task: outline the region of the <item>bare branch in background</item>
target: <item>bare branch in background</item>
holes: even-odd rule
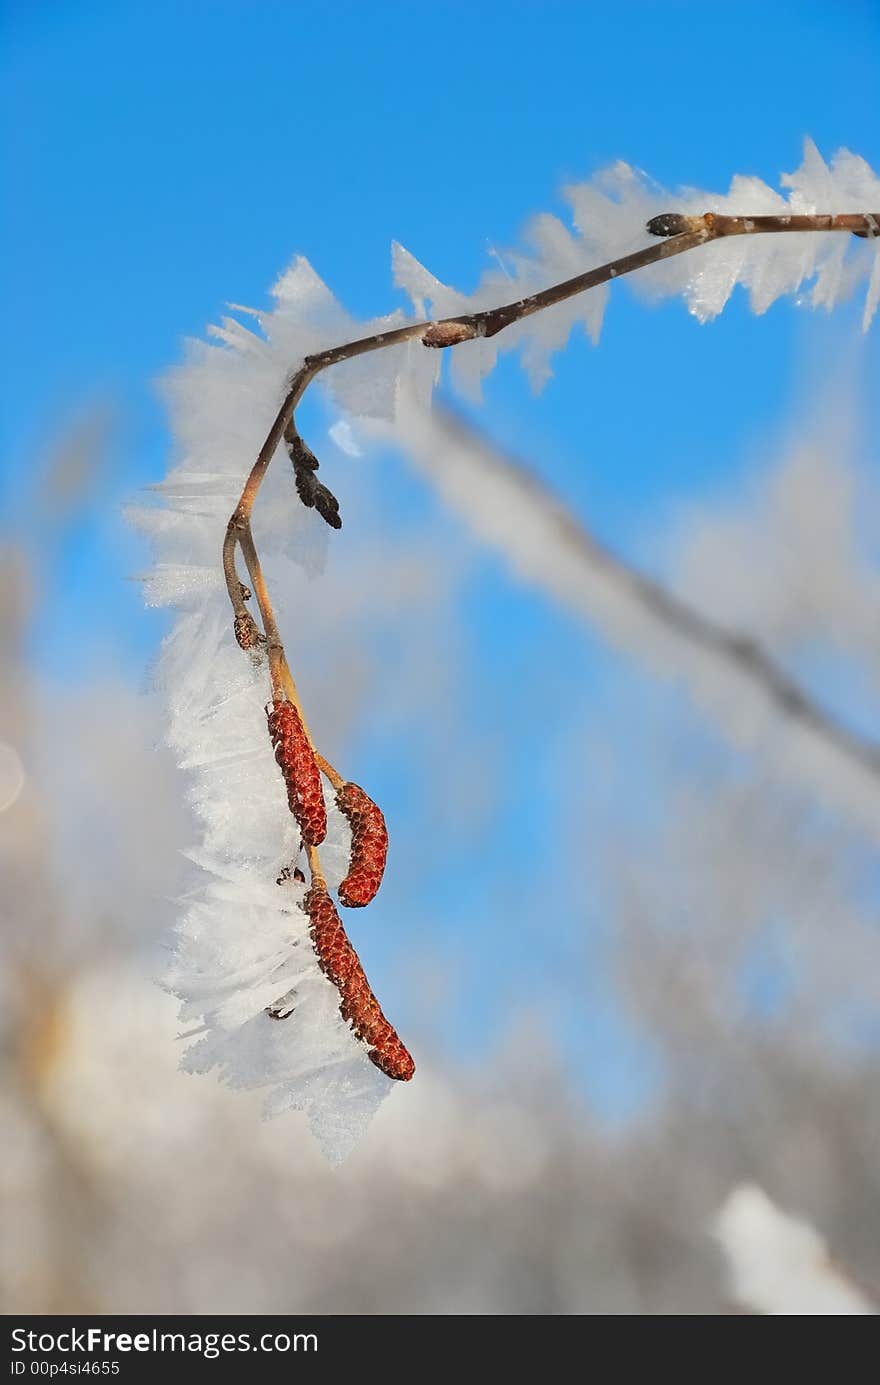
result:
[[[238,640],[250,651],[258,637],[244,603],[236,565],[236,549],[241,547],[262,616],[275,695],[290,695],[301,712],[260,566],[251,528],[252,509],[267,471],[282,439],[286,442],[295,473],[298,494],[306,507],[315,507],[331,527],[341,527],[336,497],[316,478],[319,462],[300,436],[294,421],[295,411],[311,381],[322,371],[352,358],[420,338],[426,347],[449,348],[480,337],[491,337],[520,320],[615,279],[719,239],[756,234],[842,232],[870,238],[880,234],[880,213],[730,216],[708,212],[698,217],[664,212],[647,222],[647,230],[659,242],[511,303],[475,313],[412,324],[345,343],[305,358],[289,389],[251,471],[227,527],[223,548],[223,568]],[[869,760],[872,771],[880,775],[880,751],[863,749],[844,729],[836,726],[752,641],[723,633],[654,584],[625,570],[589,539],[593,560],[611,567],[636,590],[643,604],[654,609],[660,619],[696,644],[719,650],[759,680],[779,706],[820,732],[846,754]]]
[[[106,470],[116,421],[116,406],[109,398],[96,401],[63,423],[53,440],[44,463],[45,473],[40,475],[35,499],[37,512],[41,524],[50,523],[57,526],[70,524],[90,501]]]
[[[834,789],[843,776],[845,802],[875,832],[878,820],[877,797],[880,786],[880,746],[848,729],[804,688],[750,634],[725,627],[686,602],[654,578],[646,576],[600,542],[529,467],[503,453],[452,412],[435,407],[431,412],[404,402],[399,415],[397,436],[443,497],[467,520],[471,528],[537,585],[601,626],[606,633],[651,664],[659,656],[668,671],[685,678],[701,704],[708,699],[733,738],[747,742],[757,740],[741,699],[751,694],[781,723],[800,733],[792,743],[777,734],[772,749],[785,768],[800,775],[821,798],[836,797]],[[711,684],[720,680],[721,701]]]

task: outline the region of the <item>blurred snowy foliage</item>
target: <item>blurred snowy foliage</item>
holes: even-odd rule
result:
[[[209,330],[210,343],[191,343],[186,361],[166,381],[178,454],[155,500],[132,511],[132,519],[152,538],[157,562],[144,583],[148,602],[177,609],[176,625],[164,645],[157,676],[166,701],[168,740],[184,773],[202,835],[189,852],[193,872],[181,904],[169,984],[181,1001],[183,1030],[194,1040],[183,1059],[189,1070],[217,1070],[232,1086],[262,1089],[270,1114],[291,1106],[304,1108],[329,1159],[344,1158],[390,1087],[338,1016],[336,991],[318,970],[296,884],[274,884],[298,848],[264,723],[269,680],[235,645],[220,563],[223,533],[250,464],[259,450],[292,372],[308,353],[405,323],[403,312],[369,322],[354,322],[304,259],[298,258],[274,287],[272,311],[240,310]],[[672,196],[623,163],[568,191],[575,229],[543,214],[529,229],[530,253],[504,253],[512,275],[491,270],[470,297],[446,288],[399,246],[394,249],[395,283],[409,291],[416,313],[456,314],[508,301],[646,244],[645,221],[660,210],[745,212],[862,211],[880,208],[880,182],[862,159],[843,151],[827,166],[809,142],[801,169],[783,177],[784,197],[757,179],[737,177],[724,197],[691,190]],[[866,326],[880,294],[879,246],[844,235],[754,236],[709,246],[641,273],[632,284],[650,296],[681,294],[701,322],[720,312],[737,282],[747,288],[755,312],[811,283],[808,303],[828,308],[867,279]],[[406,449],[413,444],[443,361],[414,341],[335,366],[321,381],[341,414],[333,440],[346,452],[358,445],[349,419],[382,425]],[[283,458],[269,473],[254,515],[254,534],[289,645],[295,653],[306,606],[304,582],[323,568],[328,534],[318,516],[299,505]],[[551,353],[563,347],[576,322],[598,339],[608,287],[521,322],[495,339],[468,342],[451,353],[452,378],[473,391],[503,350],[518,349],[534,384],[547,377]],[[347,831],[331,805],[332,829],[324,855],[331,883],[344,872]],[[273,1023],[264,1009],[293,989],[297,999],[292,1019]],[[532,516],[512,536],[513,547],[533,545]],[[736,693],[739,719],[748,723],[756,712]],[[610,623],[618,627],[631,623],[618,601]],[[804,747],[782,751],[801,762]]]
[[[764,1315],[877,1315],[878,1309],[832,1260],[821,1237],[811,1225],[781,1211],[760,1187],[744,1184],[733,1191],[715,1218],[715,1234],[727,1258],[732,1289],[737,1302],[750,1311]]]

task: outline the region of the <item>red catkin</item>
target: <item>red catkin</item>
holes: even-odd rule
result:
[[[287,701],[276,698],[268,715],[268,726],[277,762],[281,768],[287,789],[288,805],[299,825],[304,842],[316,847],[324,840],[327,827],[326,810],[320,773],[296,706]]]
[[[380,886],[385,868],[388,845],[388,835],[384,817],[380,809],[357,784],[348,782],[336,794],[337,805],[350,822],[352,831],[351,850],[348,874],[338,888],[339,901],[346,907],[364,907],[374,898]]]
[[[358,1038],[368,1046],[370,1059],[391,1079],[410,1081],[416,1068],[413,1059],[384,1015],[370,987],[358,957],[347,936],[334,904],[323,884],[313,882],[303,901],[303,907],[311,920],[310,934],[322,970],[338,989],[341,998],[340,1011],[344,1019],[349,1022]]]

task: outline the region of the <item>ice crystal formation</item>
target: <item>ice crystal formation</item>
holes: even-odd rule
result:
[[[381,882],[388,839],[381,811],[358,785],[330,782],[316,768],[296,705],[271,687],[262,632],[249,612],[231,613],[220,558],[227,523],[291,378],[306,356],[414,321],[401,310],[369,324],[352,320],[302,257],[276,282],[268,312],[235,309],[189,350],[166,384],[177,453],[155,503],[134,512],[154,543],[156,562],[145,583],[148,602],[175,608],[175,623],[164,643],[157,677],[167,701],[167,737],[182,767],[201,836],[188,852],[195,877],[181,904],[168,985],[180,997],[186,1070],[217,1073],[230,1085],[265,1090],[267,1114],[300,1107],[330,1160],[344,1158],[397,1078],[411,1076],[413,1062],[374,998],[329,893],[336,890],[343,906],[359,908],[371,901]],[[508,251],[469,296],[441,283],[400,245],[392,248],[394,282],[408,294],[417,319],[465,315],[528,295],[648,244],[646,222],[673,207],[683,214],[772,215],[863,212],[880,207],[880,180],[862,159],[843,150],[827,165],[809,141],[799,170],[781,178],[782,193],[753,177],[735,177],[723,196],[689,189],[672,195],[626,164],[617,165],[566,191],[573,224],[546,213],[531,221],[525,250]],[[649,297],[680,295],[701,323],[719,314],[738,283],[761,314],[782,294],[826,310],[864,285],[866,329],[880,300],[880,239],[815,234],[741,235],[645,268],[626,282]],[[283,609],[293,563],[315,571],[327,540],[344,543],[337,503],[317,474],[318,461],[298,436],[269,471],[253,512],[253,535],[294,667],[297,613]],[[397,433],[404,450],[414,410],[427,410],[443,357],[414,340],[335,365],[320,378],[339,414],[336,432],[348,438],[350,420],[365,420]],[[608,284],[517,322],[496,337],[459,341],[447,332],[452,381],[474,393],[502,350],[515,349],[535,386],[547,380],[552,355],[579,325],[597,342],[609,293]],[[309,846],[319,850],[324,879],[306,880]]]

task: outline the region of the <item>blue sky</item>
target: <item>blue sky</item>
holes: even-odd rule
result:
[[[389,244],[397,237],[448,283],[474,284],[490,247],[511,243],[532,211],[560,207],[558,188],[621,156],[666,182],[724,187],[733,171],[754,172],[770,180],[796,164],[807,132],[828,155],[843,143],[880,164],[880,126],[875,101],[880,9],[875,3],[777,4],[578,4],[228,3],[12,3],[4,6],[3,87],[7,200],[3,258],[9,329],[4,335],[3,505],[14,506],[28,459],[84,401],[109,395],[119,411],[111,495],[70,560],[74,600],[123,573],[130,558],[114,518],[123,497],[161,473],[167,437],[152,381],[179,355],[182,336],[201,333],[227,299],[258,304],[281,267],[301,250],[355,314],[382,313],[397,300],[390,283]],[[499,371],[488,393],[484,420],[502,438],[553,440],[558,484],[614,537],[632,517],[632,500],[660,501],[730,468],[798,386],[811,335],[830,330],[780,306],[757,324],[738,303],[693,346],[697,329],[678,304],[653,315],[618,294],[598,353],[579,345],[557,360],[555,382],[533,401],[516,366]],[[132,590],[108,599],[105,611],[138,649],[157,635]],[[62,600],[42,655],[51,665],[53,647],[72,657],[63,633],[71,614]],[[641,414],[651,418],[655,457],[645,466]],[[595,459],[613,456],[614,466],[584,468],[585,444]],[[688,351],[688,390],[680,389],[680,351]]]
[[[168,439],[154,379],[179,358],[183,337],[200,334],[228,300],[256,304],[295,251],[306,254],[347,308],[366,317],[401,302],[390,284],[389,243],[397,238],[445,281],[469,288],[477,281],[489,249],[514,242],[532,211],[563,208],[558,189],[619,157],[640,165],[661,181],[724,188],[734,172],[755,173],[771,182],[800,163],[802,139],[809,133],[827,157],[844,144],[880,167],[880,117],[876,106],[880,13],[877,3],[600,4],[588,3],[270,3],[266,0],[24,4],[8,0],[3,10],[4,276],[2,508],[27,534],[32,522],[21,509],[31,463],[84,403],[108,397],[116,413],[111,472],[102,501],[64,548],[45,594],[46,617],[33,655],[43,673],[77,677],[108,650],[124,653],[130,678],[143,679],[163,626],[126,579],[143,557],[120,519],[120,504],[164,471]],[[556,360],[554,380],[534,399],[517,365],[506,359],[489,383],[481,421],[499,440],[543,461],[547,476],[606,538],[625,547],[679,499],[735,478],[756,446],[763,447],[853,334],[858,311],[844,309],[832,319],[779,304],[759,321],[736,299],[717,323],[700,329],[676,302],[651,312],[618,291],[610,304],[600,349],[579,342]],[[573,635],[560,616],[488,578],[475,619],[502,644],[513,618],[539,642]],[[877,327],[856,364],[868,380],[878,366]],[[83,640],[81,614],[88,605],[90,634]]]

